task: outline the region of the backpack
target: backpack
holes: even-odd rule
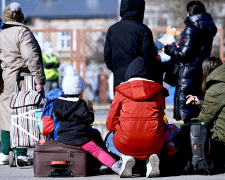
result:
[[[41,111],[36,113],[36,114],[38,117],[38,127],[40,134],[46,136],[52,133],[53,131],[53,138],[54,140],[58,140],[58,138],[57,134],[59,126],[59,121],[58,123],[57,118],[54,114],[53,109],[53,104],[54,100],[61,96],[63,93],[63,91],[57,88],[52,90],[46,94],[46,101]]]
[[[190,123],[184,124],[181,128],[181,130],[177,137],[176,136],[175,145],[176,149],[178,150],[177,155],[180,171],[184,173],[185,174],[209,174],[209,154],[210,144],[206,126],[204,126],[204,122],[201,122],[198,118],[194,118],[190,120]]]

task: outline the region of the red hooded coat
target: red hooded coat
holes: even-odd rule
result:
[[[126,155],[132,156],[140,160],[144,160],[148,158],[151,154],[158,153],[161,151],[164,142],[163,123],[164,110],[163,95],[162,91],[164,87],[158,83],[141,78],[133,78],[126,82],[119,85],[115,88],[116,92],[111,106],[109,110],[106,125],[108,130],[115,133],[113,138],[113,142],[118,151]]]

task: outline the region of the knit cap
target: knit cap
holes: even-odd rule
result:
[[[21,8],[19,3],[15,2],[14,2],[10,4],[4,9],[4,11],[2,13],[2,21],[4,22],[11,21],[18,22],[22,22],[24,19],[24,15]]]
[[[67,68],[66,66],[64,73],[65,71],[64,77],[62,83],[62,88],[64,92],[64,94],[73,95],[77,95],[83,92],[85,88],[85,84],[82,78],[82,77],[77,74],[76,75],[76,71],[72,66],[68,66]]]
[[[138,77],[143,78],[147,78],[147,66],[145,60],[140,56],[138,57],[131,62],[126,71],[125,76],[125,81],[127,81],[131,78]]]

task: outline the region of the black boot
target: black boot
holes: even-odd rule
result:
[[[208,150],[208,144],[207,127],[201,124],[197,118],[191,120],[190,137],[191,141],[192,153],[192,157],[193,173],[196,174],[209,174],[209,164],[208,166],[207,158],[205,152],[206,151]]]

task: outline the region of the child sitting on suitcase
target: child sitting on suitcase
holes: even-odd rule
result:
[[[85,85],[83,80],[75,71],[71,65],[65,69],[65,75],[62,82],[62,88],[65,94],[55,100],[53,104],[53,110],[60,124],[58,132],[58,141],[62,143],[79,147],[90,153],[92,155],[105,165],[112,169],[115,173],[119,174],[120,168],[120,164],[100,147],[94,142],[90,139],[88,130],[90,126],[94,120],[94,112],[90,110],[86,102],[82,99],[82,95],[85,89]]]

